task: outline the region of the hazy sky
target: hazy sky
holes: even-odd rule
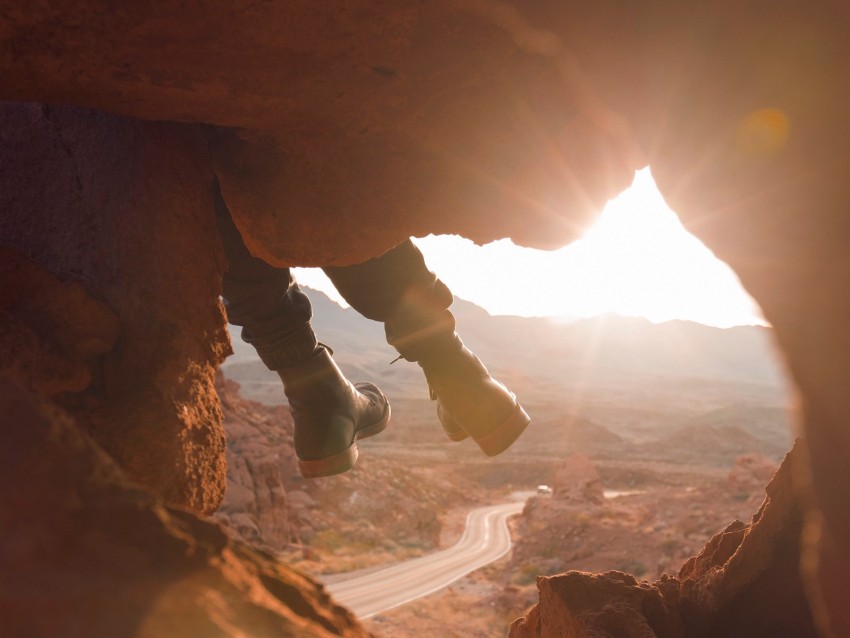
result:
[[[757,305],[741,286],[731,269],[713,255],[701,242],[683,228],[677,216],[665,204],[647,169],[638,173],[632,186],[609,204],[583,238],[558,251],[542,251],[519,247],[505,239],[481,247],[459,236],[432,236],[414,240],[423,252],[430,269],[448,284],[455,296],[469,300],[493,314],[562,317],[589,317],[608,313],[644,317],[656,323],[681,318],[720,327],[764,323]],[[297,280],[342,301],[319,269],[294,269]]]

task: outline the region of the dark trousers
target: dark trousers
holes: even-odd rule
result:
[[[451,292],[427,267],[421,252],[409,239],[380,256],[358,265],[323,269],[342,296],[354,309],[367,318],[384,323],[388,341],[408,360],[416,361],[436,343],[454,336],[455,322],[448,308],[453,299]],[[294,365],[308,357],[317,347],[317,339],[310,325],[312,311],[309,299],[298,287],[288,268],[273,267],[249,253],[222,197],[216,180],[214,187],[217,219],[228,267],[223,276],[223,298],[229,322],[242,327],[242,339],[253,345],[266,365],[273,370]]]

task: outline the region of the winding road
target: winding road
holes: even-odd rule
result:
[[[511,550],[511,539],[507,524],[508,518],[521,512],[524,506],[524,500],[498,505],[485,507],[474,510],[468,515],[465,530],[460,540],[452,547],[429,555],[407,561],[360,576],[330,584],[325,587],[339,603],[351,609],[356,616],[365,619],[437,591],[466,575],[500,558]]]

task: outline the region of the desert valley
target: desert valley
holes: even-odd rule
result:
[[[338,477],[310,481],[299,478],[291,443],[292,424],[278,380],[232,332],[234,351],[218,380],[228,438],[228,492],[217,516],[231,531],[326,583],[451,546],[461,536],[467,511],[476,507],[503,502],[518,493],[531,493],[522,514],[510,520],[513,550],[504,558],[461,579],[437,593],[363,620],[376,637],[503,636],[513,621],[537,601],[536,577],[569,571],[624,572],[639,580],[673,575],[718,532],[738,529],[752,518],[764,499],[766,485],[792,443],[788,392],[766,328],[742,327],[724,330],[683,322],[659,324],[613,316],[562,324],[538,318],[495,317],[460,299],[453,304],[461,334],[496,376],[515,391],[534,421],[522,438],[505,454],[489,460],[470,442],[453,443],[443,435],[418,366],[401,360],[391,365],[395,353],[385,344],[381,326],[333,303],[322,294],[308,290],[314,305],[314,326],[349,378],[379,383],[393,404],[393,419],[386,433],[360,443],[361,458],[354,470]],[[553,493],[536,493],[545,484]]]

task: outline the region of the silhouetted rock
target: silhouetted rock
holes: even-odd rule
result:
[[[80,104],[148,120],[204,122],[239,130],[222,131],[212,149],[222,191],[251,249],[272,261],[302,265],[364,261],[408,237],[438,230],[490,241],[505,235],[551,247],[571,239],[605,201],[630,184],[636,160],[621,156],[626,143],[620,130],[608,128],[603,106],[580,105],[554,60],[521,43],[500,27],[498,12],[470,5],[386,6],[362,2],[344,10],[302,0],[288,5],[256,5],[246,12],[222,1],[206,4],[201,14],[194,8],[155,4],[142,13],[130,6],[89,1],[50,10],[24,4],[4,19],[4,26],[29,35],[0,57],[6,99]],[[308,219],[323,241],[307,239],[301,221],[293,224],[300,232],[281,232],[280,219]],[[550,212],[554,205],[569,211],[574,223],[566,223]],[[522,194],[531,188],[538,193],[533,199]]]

